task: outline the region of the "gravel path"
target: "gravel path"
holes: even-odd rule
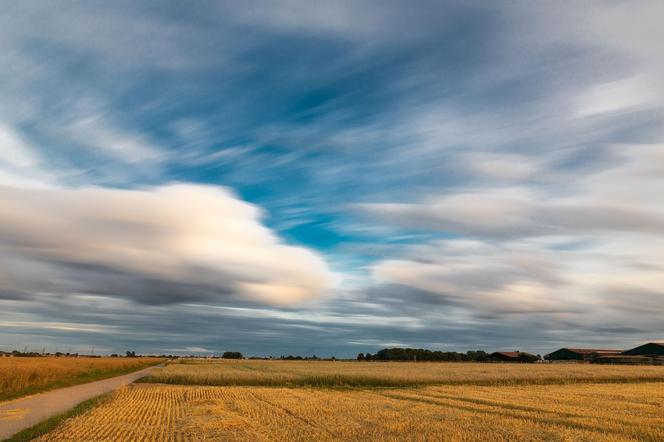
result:
[[[144,376],[157,367],[150,367],[124,375],[70,387],[63,388],[5,402],[0,402],[0,441],[8,438],[17,433],[53,416],[63,413],[84,401],[117,389],[134,381]]]

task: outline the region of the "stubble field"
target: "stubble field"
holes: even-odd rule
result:
[[[592,384],[515,387],[446,386],[411,389],[328,389],[249,387],[215,387],[138,384],[120,391],[107,403],[81,416],[68,421],[40,441],[205,441],[230,440],[253,441],[374,440],[464,440],[508,441],[512,440],[591,441],[664,440],[664,383],[639,383],[635,384]]]
[[[664,441],[664,367],[637,367],[564,364],[556,365],[505,364],[385,363],[257,361],[223,361],[225,362],[171,364],[146,380],[162,380],[183,385],[146,383],[136,384],[117,392],[102,405],[65,422],[54,431],[42,437],[40,441],[122,441],[126,440],[163,441],[240,440],[245,441],[378,440],[483,440],[616,441],[631,440]],[[397,387],[371,386],[370,381],[386,378],[391,382],[410,385]],[[311,376],[327,380],[318,384],[301,381]],[[191,385],[206,383],[223,383],[227,386]],[[355,379],[355,387],[338,379]],[[259,381],[271,386],[242,385]]]

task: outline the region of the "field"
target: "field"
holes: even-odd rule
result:
[[[632,440],[664,441],[664,367],[629,366],[435,363],[383,363],[276,361],[224,361],[214,362],[186,361],[169,365],[146,380],[182,385],[147,383],[134,384],[117,392],[100,406],[69,420],[39,440],[44,441],[84,440],[88,441],[127,440],[157,441],[274,440],[304,441],[319,440],[484,440],[613,441]],[[193,385],[205,383],[224,386]]]
[[[664,366],[638,366],[571,364],[518,364],[446,363],[376,362],[278,361],[251,360],[206,362],[194,360],[184,360],[155,371],[143,381],[158,383],[221,386],[301,386],[324,387],[400,387],[434,385],[508,385],[563,384],[589,382],[636,382],[655,381],[664,382]]]
[[[73,385],[122,374],[142,368],[157,362],[158,360],[151,358],[89,358],[81,357],[77,358],[69,357],[0,357],[0,401],[6,400],[55,388]]]
[[[605,441],[635,440],[664,441],[664,383],[638,383],[634,384],[596,384],[481,387],[477,386],[446,386],[411,389],[332,389],[245,387],[211,387],[138,384],[118,392],[110,402],[65,423],[39,441],[104,440],[179,441],[232,440],[252,441],[373,440],[526,440],[575,441],[582,440]]]

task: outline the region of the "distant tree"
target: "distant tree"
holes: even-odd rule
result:
[[[243,359],[243,357],[242,353],[238,352],[231,352],[227,351],[222,354],[222,358],[225,359]]]
[[[126,351],[126,356],[127,358],[131,358],[136,357],[135,351]]]
[[[365,359],[365,355],[363,353],[359,353],[357,356],[357,360],[360,361],[364,361]]]
[[[533,363],[539,360],[540,359],[538,356],[523,352],[519,352],[518,357],[519,362],[528,363]]]
[[[111,354],[110,357],[115,358],[119,357],[118,356],[118,354],[114,353],[115,354]]]
[[[476,362],[486,362],[488,359],[488,355],[485,351],[481,350],[476,350],[478,351],[468,351],[466,354],[469,360]]]
[[[438,361],[461,362],[467,361],[484,362],[488,360],[488,355],[484,350],[469,351],[465,353],[454,352],[434,351],[426,349],[408,348],[387,348],[379,351],[373,356],[369,353],[365,354],[363,360],[368,361],[372,360],[385,361]]]

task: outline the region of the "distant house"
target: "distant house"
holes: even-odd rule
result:
[[[628,356],[638,356],[647,357],[651,358],[652,363],[659,364],[664,364],[664,342],[652,342],[634,348],[626,351],[621,354]]]
[[[545,360],[556,361],[593,361],[601,357],[606,357],[619,355],[623,354],[623,350],[593,349],[583,348],[585,349],[575,348],[562,348],[545,356]]]
[[[499,362],[519,362],[519,352],[515,351],[510,352],[509,351],[505,352],[495,352],[489,355],[488,359],[492,361]]]

